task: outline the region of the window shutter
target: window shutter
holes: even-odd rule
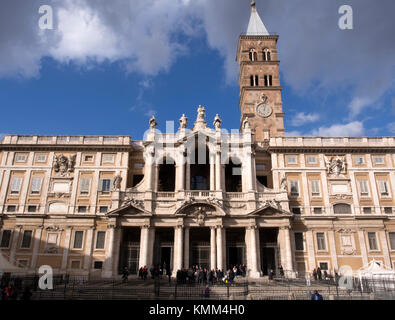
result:
[[[14,177],[13,179],[12,177],[11,186],[11,191],[14,192],[19,192],[20,190],[22,179],[23,178],[18,177]]]
[[[368,194],[369,192],[368,185],[366,180],[361,180],[360,182],[359,180],[360,188],[360,192],[363,194]]]
[[[34,192],[39,192],[41,191],[42,183],[42,178],[38,177],[36,177],[32,179],[31,191]]]
[[[89,178],[82,178],[81,181],[80,191],[83,192],[89,192],[90,187],[90,183],[91,179]]]
[[[98,188],[98,192],[101,192],[103,189],[103,179],[99,179]]]
[[[319,180],[312,180],[311,183],[311,188],[312,194],[320,194],[320,185]]]
[[[388,194],[388,192],[389,194],[388,187],[387,181],[383,180],[379,181],[379,192],[382,194]]]

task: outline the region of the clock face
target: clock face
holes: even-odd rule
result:
[[[270,116],[272,113],[273,112],[271,107],[267,104],[261,104],[257,106],[257,114],[262,117],[266,118]]]

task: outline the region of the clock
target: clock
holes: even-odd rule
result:
[[[272,113],[273,111],[271,107],[267,104],[263,103],[261,104],[259,104],[256,109],[257,114],[262,117],[265,118],[269,117]]]

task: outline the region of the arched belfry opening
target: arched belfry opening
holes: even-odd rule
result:
[[[228,164],[225,165],[225,188],[226,192],[242,192],[242,177],[241,162],[240,160],[236,158],[237,159],[230,159]]]
[[[210,190],[210,158],[209,151],[206,140],[202,139],[195,138],[195,147],[189,158],[190,162],[190,190]]]
[[[175,172],[176,174],[175,164],[173,160],[169,158],[164,158],[162,163],[159,165],[158,184],[158,191],[161,192],[174,192],[175,190]]]

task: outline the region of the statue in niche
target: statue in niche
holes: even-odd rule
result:
[[[119,174],[114,178],[113,185],[114,190],[119,190],[121,187],[121,183],[123,179]]]
[[[246,117],[243,122],[242,124],[243,130],[247,130],[251,129],[250,123],[249,122],[248,117]]]

